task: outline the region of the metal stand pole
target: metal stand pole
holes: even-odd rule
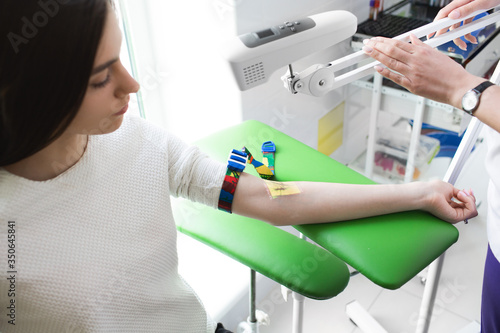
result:
[[[293,301],[293,333],[302,333],[303,329],[303,319],[304,303],[305,297],[295,292],[292,293]]]
[[[383,76],[378,73],[374,73],[374,78],[371,109],[370,116],[367,149],[365,165],[365,175],[370,179],[373,175],[373,168],[375,156],[375,145],[377,133],[378,114],[380,109],[382,94],[382,88]]]
[[[259,333],[259,324],[257,318],[256,311],[257,313],[256,306],[256,271],[250,269],[249,297],[249,316],[246,322],[241,322],[238,326],[237,333]]]
[[[257,333],[259,332],[258,325],[259,325],[257,320],[256,313],[256,271],[255,271],[251,269],[250,272],[250,276],[249,299],[249,305],[250,313],[248,321],[249,326],[250,330],[250,333]]]
[[[426,282],[422,301],[418,319],[416,332],[419,333],[428,332],[429,328],[436,296],[440,277],[444,260],[445,253],[444,253],[439,257],[429,266],[429,270],[428,275]]]

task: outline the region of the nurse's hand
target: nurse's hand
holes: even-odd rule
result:
[[[415,94],[460,108],[462,96],[469,90],[484,80],[469,73],[460,65],[444,54],[420,41],[416,36],[411,34],[409,43],[381,37],[376,37],[365,41],[364,52],[373,58],[381,62],[384,66],[374,66],[379,73]]]
[[[472,218],[478,215],[476,207],[476,200],[471,190],[458,190],[451,184],[441,181],[432,181],[427,184],[430,188],[426,199],[427,203],[423,209],[429,212],[437,217],[453,224],[468,219]]]
[[[484,10],[496,6],[500,4],[500,0],[455,0],[440,10],[434,20],[438,20],[447,17],[451,19],[459,19],[475,12],[479,10]],[[459,38],[454,40],[454,42],[457,46],[464,50],[466,49],[466,42]],[[445,28],[438,31],[427,36],[429,38],[445,33],[449,28]],[[463,37],[472,43],[476,44],[477,40],[473,35],[468,34]],[[454,29],[460,27],[460,22],[450,27],[450,29]],[[470,23],[473,18],[471,18],[463,21],[464,24]]]

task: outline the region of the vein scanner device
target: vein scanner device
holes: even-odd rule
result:
[[[325,12],[271,27],[260,31],[252,32],[235,37],[225,50],[224,55],[231,67],[240,90],[244,91],[265,83],[273,72],[288,64],[288,73],[281,77],[285,87],[293,94],[299,93],[313,96],[320,97],[333,90],[369,75],[375,73],[374,66],[381,64],[361,51],[351,54],[326,64],[316,64],[298,73],[293,73],[291,63],[306,56],[336,44],[354,35],[357,29],[357,18],[350,12],[339,10]],[[471,32],[500,21],[500,10],[485,16],[470,23],[449,31],[424,42],[432,47],[436,47]],[[448,18],[442,19],[392,38],[409,43],[409,35],[413,34],[419,38],[481,14],[486,10],[479,10],[463,18],[453,20]],[[352,65],[358,65],[356,69],[348,70]]]
[[[285,65],[335,44],[352,36],[357,30],[357,18],[350,12],[338,10],[325,12],[295,20],[285,22],[259,31],[251,32],[238,36],[224,47],[223,55],[229,62],[240,90],[243,91],[267,82],[272,73]]]

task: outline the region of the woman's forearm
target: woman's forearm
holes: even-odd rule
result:
[[[277,225],[288,225],[333,222],[411,210],[424,209],[451,222],[456,222],[463,217],[458,215],[455,208],[450,207],[449,203],[454,195],[453,188],[450,184],[411,183],[396,185],[363,185],[311,182],[281,183],[282,187],[295,186],[301,191],[297,194],[285,195],[273,197],[271,191],[264,181],[256,177],[243,173],[236,191],[233,203],[233,211],[239,214],[266,221]],[[468,209],[473,206],[475,212],[475,204],[471,201]]]
[[[272,223],[285,224],[303,224],[341,221],[402,211],[415,209],[419,207],[418,202],[422,200],[417,192],[409,189],[410,185],[405,185],[406,189],[399,187],[402,191],[398,191],[398,185],[357,185],[322,183],[298,182],[297,186],[302,192],[296,195],[282,196],[269,200],[269,208],[274,214],[269,214]],[[286,219],[282,219],[283,215]]]

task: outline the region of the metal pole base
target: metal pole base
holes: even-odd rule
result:
[[[364,333],[388,333],[366,310],[362,307],[360,303],[356,301],[352,301],[346,305],[346,313],[354,324]]]
[[[242,322],[238,325],[237,332],[238,333],[258,333],[259,331],[259,323],[257,322],[251,323],[253,322]]]

